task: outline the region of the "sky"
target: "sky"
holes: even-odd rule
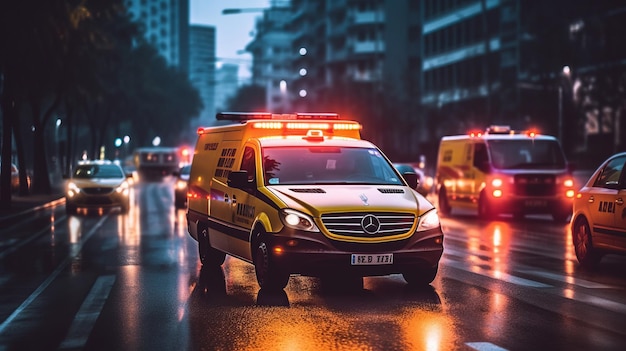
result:
[[[270,6],[270,0],[190,0],[190,23],[193,24],[214,26],[216,29],[216,54],[218,61],[222,61],[226,63],[235,63],[240,65],[239,74],[240,80],[245,81],[251,77],[250,68],[253,59],[249,53],[242,53],[246,46],[254,37],[250,35],[254,32],[255,18],[262,16],[262,11],[239,13],[241,14],[222,15],[222,10],[227,8],[250,9],[248,10],[266,8]]]

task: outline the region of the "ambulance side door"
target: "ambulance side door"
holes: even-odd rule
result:
[[[259,199],[255,195],[257,192],[257,171],[256,160],[260,152],[253,144],[249,143],[244,148],[240,165],[236,168],[246,171],[248,176],[248,185],[245,189],[231,188],[231,217],[235,227],[236,235],[229,237],[229,244],[230,250],[234,255],[252,260],[250,246],[249,237],[256,214]]]
[[[230,249],[229,244],[231,236],[236,235],[232,215],[232,199],[233,189],[228,187],[227,180],[229,174],[233,169],[235,165],[235,161],[236,151],[241,142],[238,141],[222,141],[220,146],[217,163],[211,180],[208,210],[211,221],[209,231],[209,239],[211,246],[225,252],[230,253]]]

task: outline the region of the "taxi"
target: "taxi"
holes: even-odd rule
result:
[[[604,161],[575,196],[573,207],[573,214],[570,222],[573,244],[578,261],[584,267],[592,267],[598,263],[604,254],[626,254],[626,206],[623,201],[626,197],[626,172],[624,172],[624,166],[626,162],[626,152],[621,152],[613,155]]]
[[[120,165],[109,161],[101,160],[81,161],[74,170],[67,182],[65,195],[66,201],[66,211],[68,215],[75,214],[78,208],[103,208],[120,207],[122,213],[127,213],[130,205],[129,197],[130,187],[127,180],[127,176]]]

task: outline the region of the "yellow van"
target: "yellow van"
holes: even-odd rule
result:
[[[441,139],[439,147],[435,180],[439,212],[443,215],[450,214],[453,208],[462,208],[476,210],[481,218],[490,219],[501,213],[507,213],[519,217],[529,214],[550,214],[556,222],[565,222],[572,213],[573,198],[575,194],[574,181],[571,170],[560,144],[556,138],[531,131],[514,131],[508,126],[492,126],[484,132],[471,132],[466,135],[446,136]]]
[[[340,275],[357,277],[400,273],[410,284],[428,284],[435,278],[443,248],[443,235],[436,208],[415,190],[417,183],[415,173],[399,174],[385,155],[373,144],[360,138],[361,125],[355,121],[341,120],[337,114],[295,114],[283,115],[225,112],[217,114],[217,120],[229,120],[232,124],[199,129],[188,185],[188,229],[190,236],[198,242],[200,261],[205,265],[222,265],[226,254],[254,264],[258,284],[264,289],[283,289],[292,274],[323,277]]]

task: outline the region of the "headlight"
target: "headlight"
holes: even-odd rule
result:
[[[176,183],[176,188],[179,190],[184,190],[187,186],[187,182],[183,180],[178,180]]]
[[[68,197],[72,197],[76,195],[80,192],[80,188],[73,182],[69,182],[67,186],[67,195]]]
[[[129,189],[129,185],[127,181],[123,181],[115,190],[119,193],[123,193],[124,195],[128,195]]]
[[[280,216],[283,223],[288,227],[299,230],[314,232],[319,232],[319,230],[311,217],[307,215],[297,211],[289,209],[284,209],[280,211]]]
[[[439,227],[440,223],[438,215],[436,209],[433,209],[422,215],[420,219],[418,226],[417,231],[423,231]]]

